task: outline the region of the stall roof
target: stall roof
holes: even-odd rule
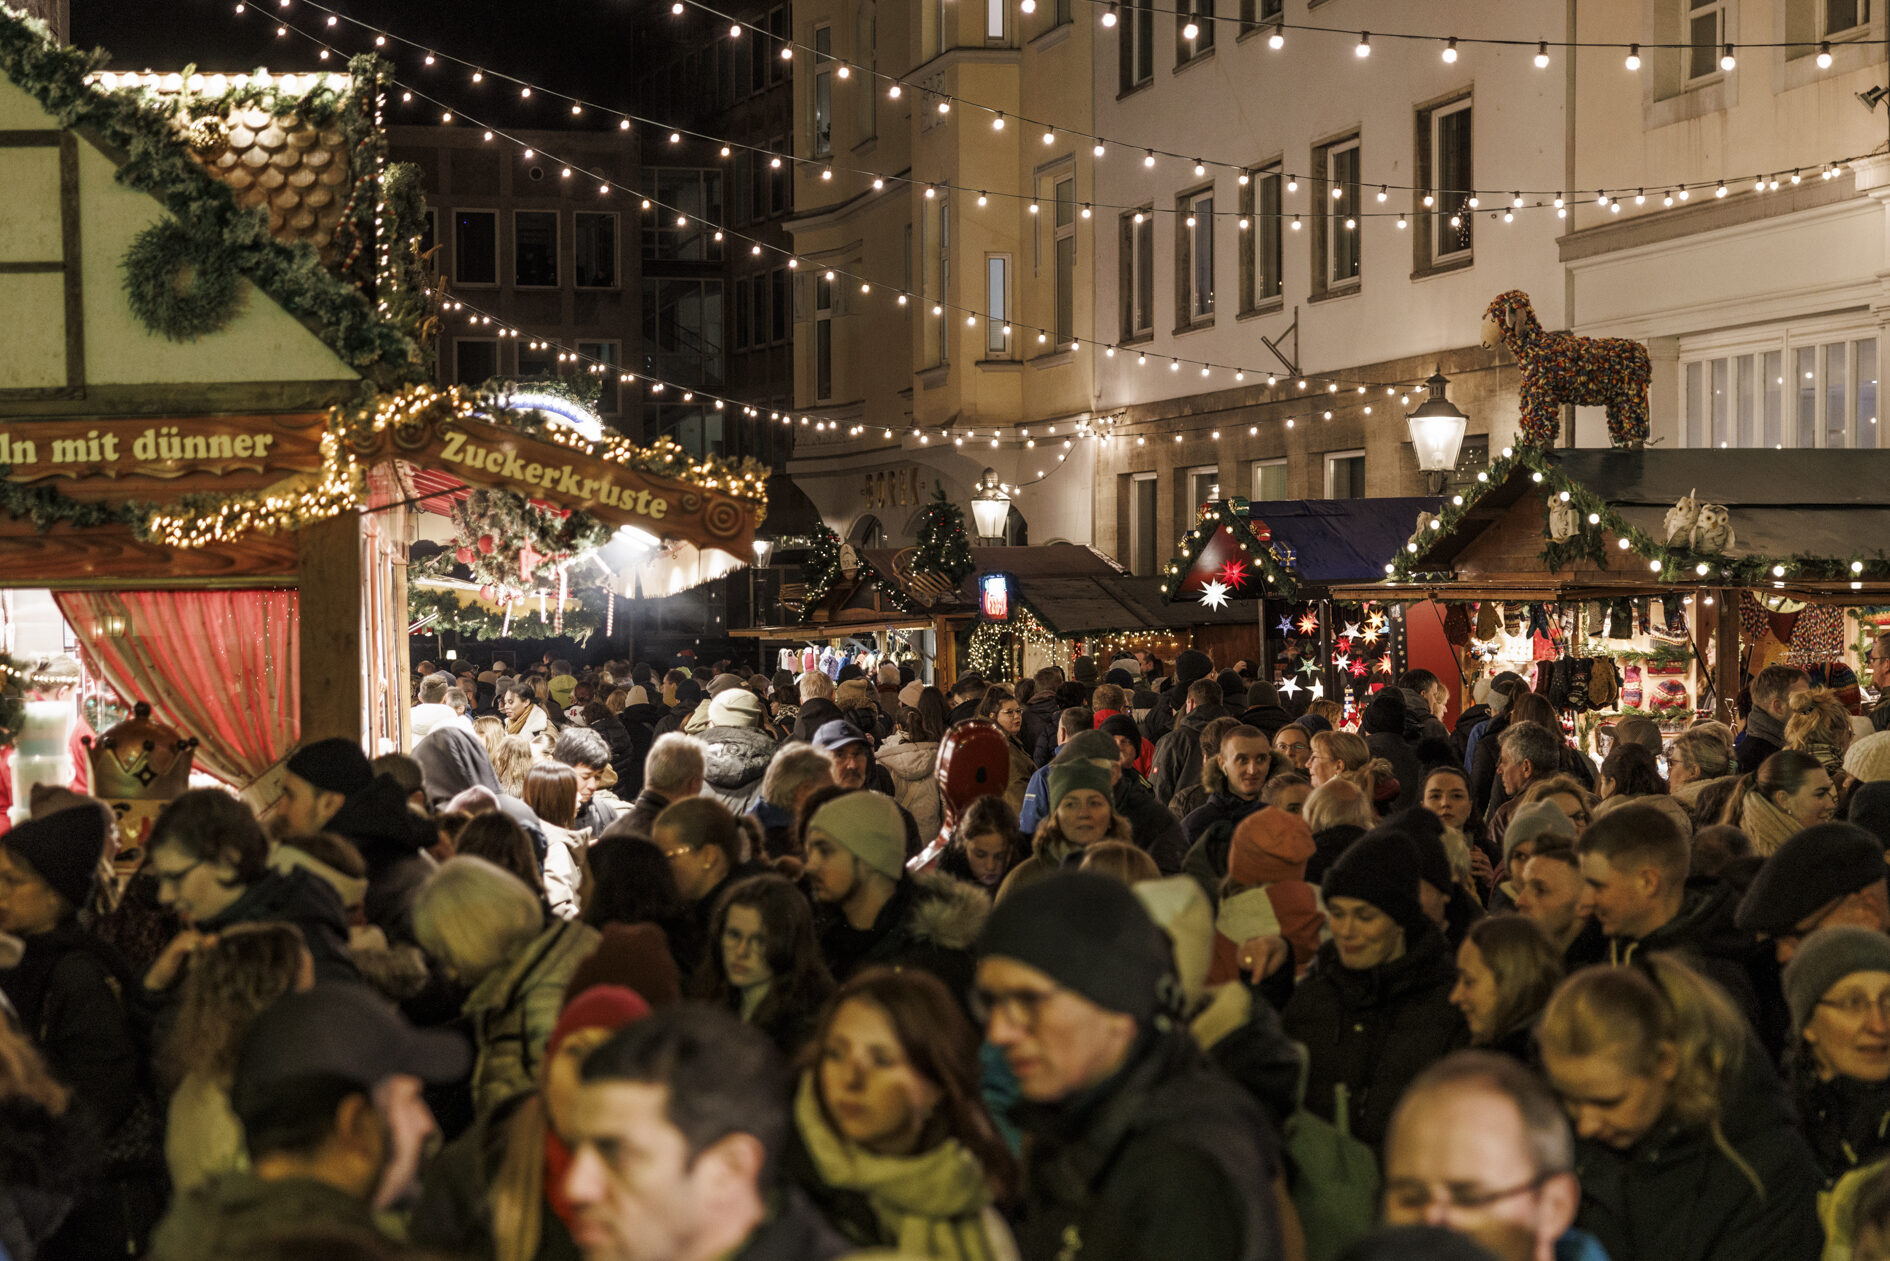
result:
[[[1167,564],[1159,595],[1167,607],[1203,607],[1203,597],[1210,591],[1236,605],[1267,597],[1296,599],[1324,595],[1333,584],[1366,581],[1383,574],[1384,557],[1407,540],[1421,512],[1438,510],[1443,502],[1435,497],[1342,500],[1218,501],[1206,506],[1202,519],[1178,539],[1176,559]]]

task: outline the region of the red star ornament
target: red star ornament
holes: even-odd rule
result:
[[[1220,580],[1230,588],[1237,590],[1244,582],[1248,576],[1247,568],[1244,563],[1238,560],[1229,560],[1220,567],[1219,574]]]
[[[1368,668],[1363,659],[1353,659],[1350,663],[1348,667],[1351,674],[1355,677],[1364,677],[1368,672]]]

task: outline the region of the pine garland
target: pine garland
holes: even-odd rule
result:
[[[914,574],[939,574],[955,586],[974,569],[962,509],[946,496],[941,484],[935,482],[934,496],[921,514],[917,528],[917,545],[911,566]]]
[[[133,524],[142,518],[150,506],[130,502],[86,501],[69,498],[50,485],[23,485],[5,480],[11,473],[11,466],[0,465],[0,510],[15,519],[28,518],[39,532],[44,533],[56,525],[66,525],[78,528]]]
[[[556,585],[560,565],[609,541],[611,531],[589,514],[572,511],[562,512],[536,504],[526,496],[506,490],[480,488],[452,507],[456,545],[412,564],[419,575],[445,577],[461,565],[471,572],[472,580],[481,586],[510,590],[528,590]]]
[[[582,645],[603,627],[605,615],[580,601],[578,608],[564,610],[561,632],[549,617],[541,621],[532,607],[517,607],[507,627],[504,617],[476,604],[462,605],[455,590],[409,587],[407,604],[410,625],[432,616],[418,634],[451,632],[484,642],[506,639],[529,640],[568,638]]]
[[[1239,598],[1276,598],[1290,600],[1297,598],[1298,582],[1289,571],[1290,551],[1283,555],[1280,544],[1260,541],[1246,518],[1237,513],[1228,501],[1215,501],[1197,524],[1177,542],[1177,558],[1166,563],[1161,591],[1164,604],[1171,603],[1180,595],[1183,583],[1201,553],[1223,527],[1230,532],[1243,559],[1249,562],[1261,580],[1261,591],[1244,590],[1236,593]]]
[[[804,607],[810,609],[824,598],[840,575],[840,538],[832,529],[822,525],[816,533],[810,555],[803,563],[807,593]]]

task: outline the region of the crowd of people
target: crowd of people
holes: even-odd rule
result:
[[[821,1261],[861,1252],[956,1261],[1321,1261],[1420,1258],[1519,1261],[1886,1261],[1890,1249],[1890,702],[1866,719],[1787,665],[1754,676],[1748,717],[1666,736],[1648,719],[1620,719],[1598,764],[1572,742],[1554,705],[1508,673],[1461,697],[1429,671],[1413,669],[1351,714],[1187,650],[1168,663],[1143,652],[1001,682],[966,673],[942,692],[899,663],[767,676],[734,665],[419,663],[408,755],[313,739],[285,761],[282,797],[262,815],[221,788],[191,789],[164,807],[139,852],[122,852],[113,810],[71,790],[40,788],[0,848],[0,1261],[473,1258],[483,1261]],[[1890,688],[1889,636],[1869,657],[1877,688]]]

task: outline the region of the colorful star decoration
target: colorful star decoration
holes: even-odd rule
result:
[[[1363,659],[1354,659],[1350,662],[1349,669],[1350,673],[1355,677],[1363,677],[1367,675],[1368,671],[1368,667]]]
[[[1295,630],[1295,624],[1293,619],[1289,614],[1281,618],[1278,624],[1279,630],[1283,636],[1291,636]]]
[[[1238,590],[1247,579],[1248,573],[1246,565],[1238,560],[1229,560],[1220,567],[1219,574],[1220,580],[1232,590]]]
[[[1376,644],[1382,636],[1379,628],[1368,625],[1366,629],[1359,637],[1362,642],[1370,644]]]
[[[1386,616],[1381,612],[1372,612],[1367,619],[1367,624],[1373,631],[1384,631],[1386,624]]]
[[[1346,639],[1351,639],[1358,638],[1361,633],[1359,622],[1347,622],[1341,632],[1341,636]]]
[[[1311,675],[1316,675],[1320,667],[1316,661],[1309,657],[1304,659],[1299,667],[1300,673]]]
[[[1203,585],[1202,590],[1201,602],[1208,607],[1218,609],[1224,608],[1228,601],[1228,589],[1227,585],[1217,580],[1211,580]]]
[[[1387,653],[1378,658],[1376,665],[1377,671],[1389,677],[1393,672],[1394,664],[1392,655]]]
[[[1299,619],[1298,626],[1301,633],[1311,635],[1317,631],[1319,623],[1316,614],[1309,612]]]
[[[1299,683],[1289,674],[1277,684],[1277,690],[1288,699],[1294,698],[1301,689]]]
[[[1346,636],[1341,636],[1335,642],[1335,646],[1341,653],[1349,653],[1352,648],[1352,639]]]

